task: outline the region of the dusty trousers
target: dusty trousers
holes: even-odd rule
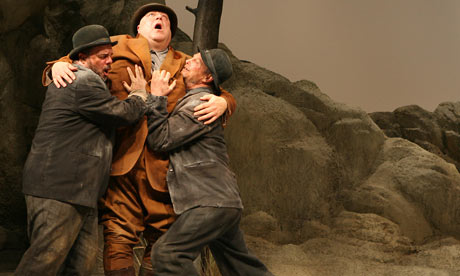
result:
[[[97,210],[92,208],[67,203],[51,199],[42,198],[26,195],[28,229],[28,234],[30,242],[30,246],[24,254],[15,272],[15,275],[83,275],[90,275],[95,265],[98,248],[97,219]]]
[[[224,276],[273,276],[266,267],[256,256],[249,252],[244,240],[243,234],[239,227],[242,210],[237,208],[198,207],[188,210],[181,214],[166,233],[153,245],[151,254],[153,269],[155,275],[169,276],[176,276],[181,275],[186,276],[199,275],[194,266],[193,262],[198,256],[202,248],[206,245],[208,245],[213,255],[220,272]]]
[[[123,176],[111,176],[107,192],[100,203],[101,221],[104,228],[104,270],[107,272],[120,270],[133,266],[134,262],[133,255],[133,247],[139,243],[141,233],[148,244],[144,254],[142,266],[147,269],[151,269],[150,254],[151,245],[165,232],[176,218],[170,198],[169,193],[154,189],[148,179],[145,167],[144,155],[143,153],[132,170]]]

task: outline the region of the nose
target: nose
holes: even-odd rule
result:
[[[107,56],[106,64],[112,64],[113,61],[111,56],[109,56],[108,58]]]

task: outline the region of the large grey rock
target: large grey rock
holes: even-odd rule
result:
[[[439,104],[434,112],[429,112],[418,106],[414,105],[406,106],[398,108],[392,112],[377,112],[369,114],[373,119],[385,133],[389,137],[399,137],[407,139],[417,144],[423,148],[441,157],[448,162],[453,163],[460,171],[460,102],[447,102]]]
[[[231,164],[237,176],[243,199],[248,213],[261,210],[273,215],[285,225],[285,229],[291,229],[291,237],[295,240],[295,234],[302,226],[303,221],[315,217],[328,218],[335,202],[332,181],[334,174],[329,173],[332,167],[332,151],[325,141],[303,114],[281,99],[273,98],[259,91],[255,90],[248,94],[240,95],[248,90],[232,90],[238,102],[238,110],[232,117],[226,133],[231,160]]]
[[[460,195],[458,188],[460,184],[460,179],[457,171],[454,166],[435,155],[426,151],[414,144],[402,139],[392,138],[387,140],[378,160],[375,172],[360,186],[345,192],[348,201],[344,204],[347,209],[363,213],[375,213],[390,219],[399,225],[403,234],[410,238],[419,244],[434,234],[434,229],[443,229],[442,231],[459,237],[459,219],[455,210],[460,207],[457,202]]]

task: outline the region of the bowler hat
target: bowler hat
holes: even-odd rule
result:
[[[212,49],[208,50],[206,49],[200,50],[198,47],[198,52],[200,52],[202,59],[204,63],[210,71],[213,78],[214,88],[219,96],[221,91],[219,85],[221,84],[232,76],[233,70],[232,65],[228,56],[224,50],[220,49]]]
[[[168,15],[170,23],[171,37],[172,38],[176,32],[177,28],[178,20],[175,12],[169,7],[168,6],[156,3],[150,3],[152,4],[147,4],[142,6],[136,10],[132,17],[131,24],[131,29],[134,35],[137,35],[137,27],[139,24],[142,18],[149,12],[153,11],[157,11],[165,13]]]
[[[109,44],[113,46],[117,44],[117,41],[113,42],[111,40],[108,32],[104,26],[98,25],[88,25],[81,28],[75,32],[72,38],[73,46],[73,50],[69,53],[69,57],[73,60],[78,59],[78,53],[82,52],[83,50],[97,46]]]

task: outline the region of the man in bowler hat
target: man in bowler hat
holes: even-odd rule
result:
[[[28,157],[23,170],[23,187],[27,208],[28,233],[30,241],[30,246],[23,256],[14,275],[90,275],[96,259],[98,245],[97,238],[98,217],[97,212],[97,202],[107,188],[112,158],[112,148],[115,128],[132,124],[142,118],[146,110],[145,101],[148,95],[145,89],[146,81],[137,77],[143,74],[137,66],[135,75],[131,72],[133,83],[128,87],[132,92],[124,102],[111,95],[105,82],[112,63],[112,48],[117,42],[111,41],[107,30],[101,25],[89,25],[78,30],[73,36],[73,48],[69,55],[77,69],[75,73],[77,77],[73,83],[60,90],[52,83],[47,90],[39,121]]]
[[[148,120],[149,134],[147,138],[148,146],[155,151],[169,153],[169,167],[166,178],[174,210],[178,217],[166,233],[161,236],[153,246],[151,255],[154,275],[199,275],[193,264],[193,260],[197,257],[204,246],[208,245],[223,276],[246,275],[256,276],[263,275],[272,275],[267,269],[264,264],[248,251],[239,225],[243,207],[234,173],[230,170],[221,118],[207,125],[193,117],[194,108],[200,104],[200,98],[208,94],[220,95],[221,91],[219,85],[232,76],[232,66],[226,53],[220,49],[202,50],[188,60],[181,72],[186,86],[186,95],[179,100],[171,113],[167,112],[167,97],[172,89],[165,72],[154,72],[152,79],[152,97],[148,99]]]

